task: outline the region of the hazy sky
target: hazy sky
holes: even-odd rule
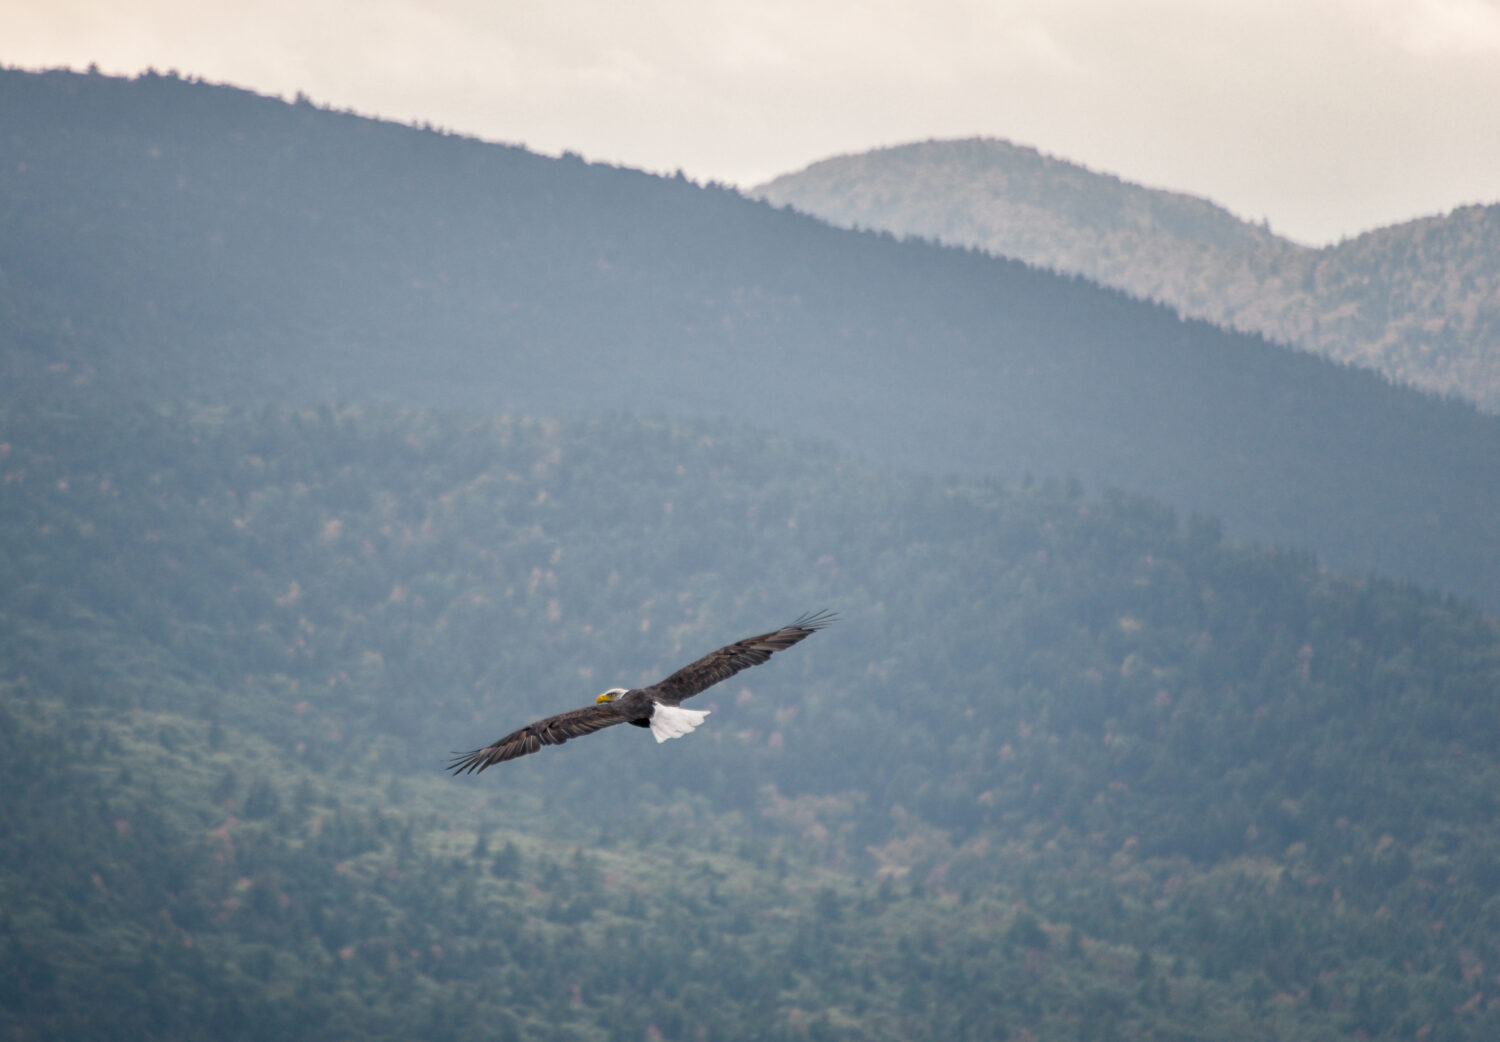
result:
[[[746,0],[300,0],[296,3],[201,0],[0,0],[0,63],[30,68],[97,63],[105,72],[134,73],[150,66],[292,97],[299,89],[320,103],[558,152],[747,186],[826,156],[935,137],[998,136],[1144,184],[1202,194],[1299,240],[1317,243],[1468,202],[1500,202],[1500,0]]]

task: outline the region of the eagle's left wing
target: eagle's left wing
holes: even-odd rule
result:
[[[560,745],[573,738],[590,734],[612,725],[625,722],[629,718],[610,704],[598,704],[555,715],[535,722],[505,736],[488,746],[457,756],[447,768],[457,774],[482,771],[489,766],[535,752],[545,745]]]

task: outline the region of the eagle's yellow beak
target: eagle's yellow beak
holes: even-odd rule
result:
[[[596,699],[596,704],[599,704],[611,702],[615,696],[614,696],[613,692],[606,692],[599,694]]]

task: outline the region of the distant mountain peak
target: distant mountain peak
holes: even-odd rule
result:
[[[1204,196],[1145,187],[1005,139],[979,137],[947,140],[934,139],[826,159],[751,189],[751,195],[793,205],[844,224],[856,216],[877,217],[872,207],[881,198],[888,207],[899,198],[906,203],[902,211],[885,215],[878,227],[924,235],[916,225],[920,215],[940,220],[937,215],[952,212],[962,199],[970,204],[963,223],[951,222],[956,236],[965,224],[973,224],[963,245],[981,246],[1005,228],[1029,221],[1057,225],[1061,222],[1117,233],[1164,235],[1175,239],[1222,247],[1261,247],[1274,243],[1294,247],[1262,225],[1244,221]],[[893,225],[902,218],[911,227],[897,230]],[[820,210],[806,205],[816,198]]]
[[[1490,357],[1500,323],[1500,206],[1474,206],[1373,231],[1319,250],[1301,246],[1200,196],[1141,186],[1003,139],[928,140],[824,160],[751,189],[751,194],[841,225],[874,229],[979,249],[1088,279],[1172,306],[1184,313],[1379,371],[1393,379],[1431,391],[1465,397],[1491,412],[1500,411],[1500,371]]]

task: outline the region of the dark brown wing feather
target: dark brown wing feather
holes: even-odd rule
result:
[[[805,615],[777,631],[745,639],[718,649],[676,672],[648,690],[655,696],[670,702],[678,702],[699,693],[746,668],[766,662],[775,652],[789,648],[835,620],[837,614],[826,610]]]
[[[607,727],[628,721],[629,717],[607,703],[590,706],[542,719],[509,734],[488,746],[457,756],[447,768],[457,774],[482,771],[489,766],[535,752],[545,745],[559,745],[571,739],[590,734]]]

